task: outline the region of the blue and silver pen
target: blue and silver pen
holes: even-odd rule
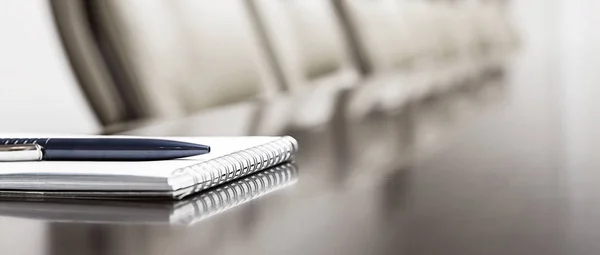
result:
[[[15,161],[39,161],[43,160],[64,161],[135,161],[164,160],[194,156],[209,153],[211,147],[204,145],[177,141],[156,139],[130,138],[14,138],[0,139],[0,162]]]

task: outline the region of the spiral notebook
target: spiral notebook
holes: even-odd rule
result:
[[[176,140],[211,145],[211,153],[193,157],[173,160],[136,162],[114,162],[106,161],[98,162],[52,161],[30,162],[3,162],[0,166],[0,191],[5,195],[23,193],[30,195],[51,196],[91,197],[151,198],[173,198],[180,199],[189,195],[291,160],[298,147],[296,140],[288,136],[281,137],[169,137],[164,139]]]
[[[124,224],[158,224],[181,225],[193,225],[276,191],[297,183],[297,167],[292,163],[284,163],[277,166],[241,178],[190,196],[180,201],[165,201],[159,202],[151,201],[95,200],[70,200],[48,197],[42,199],[35,197],[29,197],[25,191],[18,196],[0,197],[0,216],[7,217],[14,217],[47,221],[52,222],[62,222]],[[4,194],[0,190],[0,195]]]

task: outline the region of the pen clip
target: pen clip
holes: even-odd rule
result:
[[[25,161],[37,161],[42,160],[43,156],[43,149],[40,145],[36,144],[8,144],[4,145],[0,145],[0,162]]]

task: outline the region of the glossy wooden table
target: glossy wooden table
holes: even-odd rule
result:
[[[599,219],[596,199],[600,193],[593,182],[585,178],[597,176],[590,167],[589,172],[576,171],[579,182],[568,181],[573,164],[566,155],[574,155],[586,148],[571,146],[554,88],[544,83],[545,77],[534,77],[521,62],[509,64],[504,81],[490,80],[468,89],[437,97],[392,114],[375,114],[361,121],[350,123],[335,122],[325,128],[291,133],[300,141],[301,150],[296,159],[298,170],[295,182],[188,226],[171,223],[177,213],[175,205],[163,204],[159,213],[165,220],[140,224],[140,209],[148,205],[133,203],[120,204],[118,213],[96,205],[80,205],[69,213],[92,212],[99,217],[111,215],[104,223],[92,222],[60,210],[73,205],[57,205],[53,214],[35,211],[36,205],[26,214],[5,213],[0,219],[2,244],[6,252],[18,251],[22,254],[377,254],[569,254],[576,251],[585,254],[595,254],[598,232],[595,221]],[[575,157],[588,167],[598,160],[594,158]],[[577,187],[579,193],[570,192]]]

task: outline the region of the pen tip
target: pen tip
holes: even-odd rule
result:
[[[164,149],[163,152],[169,154],[174,158],[179,158],[196,156],[206,154],[211,152],[210,146],[194,143],[178,141],[165,142],[161,142],[161,147]]]
[[[190,154],[199,155],[206,154],[211,152],[211,147],[206,145],[189,143],[188,146],[183,147],[185,151],[186,149]]]

